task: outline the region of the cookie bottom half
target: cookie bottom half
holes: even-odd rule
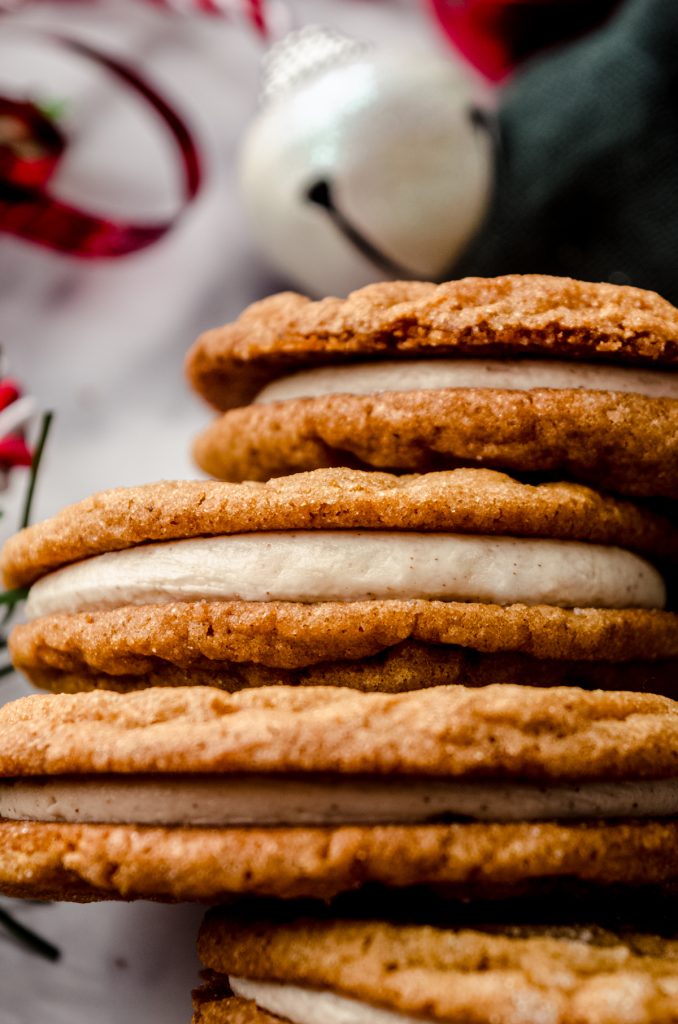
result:
[[[602,489],[629,495],[678,499],[678,400],[615,392],[542,389],[526,391],[468,388],[393,392],[365,396],[346,394],[294,399],[230,410],[198,435],[193,452],[199,466],[214,477],[229,481],[264,480],[305,470],[339,466],[406,472],[424,472],[466,466],[492,468],[520,474],[544,474],[586,483]]]
[[[654,692],[674,697],[678,694],[678,618],[674,613],[642,610],[562,609],[551,606],[495,605],[396,600],[309,604],[286,602],[188,602],[149,606],[127,606],[109,611],[46,616],[14,628],[9,643],[14,664],[39,686],[61,692],[100,688],[122,691],[150,686],[211,685],[230,691],[269,684],[348,686],[359,690],[397,692],[453,683],[481,686],[497,682],[519,682],[535,686],[576,685],[586,688],[619,689]]]
[[[577,896],[609,886],[656,887],[673,894],[678,888],[678,820],[652,819],[642,821],[575,823],[532,822],[523,824],[469,823],[447,825],[238,828],[145,827],[130,825],[85,825],[0,821],[0,893],[15,897],[77,901],[146,899],[222,903],[237,895],[324,900],[368,886],[395,888],[432,887],[447,897],[495,899],[534,894],[572,891]]]
[[[207,985],[193,992],[193,1011],[192,1024],[280,1024],[281,1018],[273,1016],[258,1008],[255,1002],[228,995],[217,988]]]

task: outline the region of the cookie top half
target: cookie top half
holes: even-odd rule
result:
[[[219,410],[247,404],[264,385],[282,372],[361,358],[434,355],[540,356],[614,362],[630,365],[671,366],[678,364],[678,310],[655,293],[631,287],[536,275],[510,275],[493,279],[469,278],[438,285],[422,282],[387,282],[370,285],[342,299],[332,297],[315,302],[291,292],[277,294],[252,305],[233,323],[203,333],[188,353],[185,370],[192,386]]]
[[[0,560],[6,587],[25,587],[57,568],[94,556],[154,542],[261,531],[376,530],[440,532],[570,540],[623,547],[651,557],[677,558],[678,532],[666,519],[632,503],[606,496],[582,485],[563,483],[524,484],[493,470],[459,469],[416,476],[403,476],[339,468],[314,471],[260,483],[232,483],[193,481],[171,481],[105,491],[63,510],[54,517],[19,532],[4,545]]]
[[[209,687],[155,688],[129,694],[103,692],[26,697],[0,708],[0,775],[4,777],[122,774],[303,774],[432,776],[451,779],[566,780],[670,780],[674,791],[678,773],[678,702],[656,695],[608,691],[586,691],[573,687],[536,688],[502,684],[475,689],[457,685],[399,694],[366,693],[340,688],[275,686],[229,694]]]
[[[229,976],[233,991],[242,999],[250,999],[265,1015],[301,1022],[313,1008],[319,1019],[343,1019],[339,1011],[353,1010],[350,1020],[393,1019],[412,1018],[467,1024],[535,1024],[536,1020],[562,1024],[606,1024],[623,1019],[628,1024],[655,1024],[674,1021],[678,1012],[678,941],[645,934],[617,934],[597,928],[498,928],[488,931],[396,925],[383,921],[342,921],[303,919],[288,922],[239,919],[219,911],[209,913],[199,935],[199,955],[212,976],[214,1022],[232,1019],[219,1015],[218,978]]]

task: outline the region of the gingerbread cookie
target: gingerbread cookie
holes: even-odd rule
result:
[[[396,691],[454,682],[476,685],[510,680],[545,685],[561,683],[675,693],[678,664],[678,629],[675,615],[664,610],[664,585],[652,562],[670,566],[678,550],[678,532],[667,520],[644,509],[575,484],[526,485],[494,471],[462,469],[409,478],[343,469],[318,471],[260,484],[176,482],[104,492],[16,535],[2,549],[6,586],[31,586],[27,608],[29,623],[14,628],[9,644],[15,664],[37,684],[57,690],[215,684],[229,690],[272,683],[339,685]]]
[[[421,472],[460,465],[485,466],[526,473],[555,474],[628,494],[678,498],[678,312],[655,294],[628,287],[528,275],[488,279],[469,279],[438,285],[415,282],[391,282],[369,286],[342,300],[331,298],[316,302],[288,292],[253,304],[236,322],[208,332],[195,342],[186,362],[192,385],[218,409],[229,410],[196,440],[195,459],[209,473],[227,480],[264,479],[297,471],[333,466]]]
[[[240,1021],[252,1024],[283,1020],[298,1024],[313,1020],[379,1021],[386,1024],[432,1021],[484,1024],[533,1024],[544,1019],[557,1024],[612,1024],[622,1018],[629,1024],[670,1024],[678,1013],[678,941],[649,934],[615,934],[595,927],[459,929],[394,924],[381,920],[245,920],[221,910],[207,915],[198,940],[199,954],[209,973],[209,983],[194,995],[194,1024]]]
[[[399,887],[442,884],[452,892],[492,896],[525,888],[566,884],[676,887],[678,874],[678,704],[655,695],[501,685],[486,688],[444,687],[400,695],[364,694],[345,689],[272,687],[229,695],[210,688],[152,689],[133,694],[96,693],[24,698],[0,710],[0,892],[67,899],[134,898],[222,900],[232,893],[324,898],[371,883]]]

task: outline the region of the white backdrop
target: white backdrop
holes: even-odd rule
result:
[[[268,273],[254,250],[239,205],[235,180],[238,140],[254,109],[262,44],[243,25],[191,21],[163,16],[141,3],[112,1],[100,4],[30,5],[0,22],[0,94],[16,95],[22,86],[42,99],[65,100],[65,124],[74,144],[56,182],[60,195],[106,213],[161,215],[172,207],[176,182],[159,132],[148,115],[91,68],[41,44],[21,42],[11,29],[12,22],[70,31],[137,62],[192,123],[207,157],[207,186],[177,229],[154,248],[118,262],[78,263],[0,235],[0,337],[13,373],[57,416],[36,495],[35,517],[41,518],[94,491],[111,486],[197,475],[188,455],[190,437],[209,419],[209,411],[186,389],[181,359],[198,332],[235,316],[250,301],[287,284]],[[185,1024],[190,1018],[190,990],[198,978],[194,946],[201,908],[146,905],[14,905],[16,915],[63,948],[62,960],[53,966],[19,949],[0,932],[0,1024],[126,1024],[137,1021]],[[296,25],[313,20],[379,43],[445,49],[417,0],[299,0],[281,6]],[[23,477],[0,502],[5,509],[4,536],[15,521]],[[27,684],[15,678],[0,683],[0,702],[30,692]]]

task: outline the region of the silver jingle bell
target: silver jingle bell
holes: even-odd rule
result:
[[[313,27],[291,34],[271,49],[265,60],[260,109],[244,140],[241,164],[241,189],[256,238],[272,264],[296,284],[315,295],[346,292],[373,281],[388,278],[439,278],[451,266],[480,226],[488,206],[493,182],[494,143],[478,108],[489,105],[472,73],[450,59],[430,55],[382,52],[335,32]]]

